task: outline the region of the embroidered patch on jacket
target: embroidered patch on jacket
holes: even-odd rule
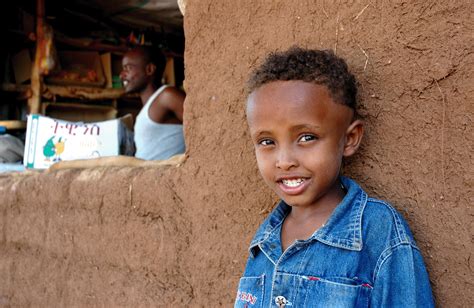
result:
[[[241,292],[240,289],[237,293],[237,300],[240,300],[249,303],[253,305],[256,303],[258,298],[252,294],[247,292]]]

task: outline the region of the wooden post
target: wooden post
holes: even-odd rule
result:
[[[42,84],[43,82],[41,74],[40,66],[43,55],[44,56],[41,50],[41,46],[43,46],[44,34],[44,27],[45,5],[45,0],[37,0],[36,28],[36,46],[35,59],[32,70],[31,81],[31,90],[32,94],[28,101],[28,105],[29,113],[40,113],[41,107],[41,98]]]

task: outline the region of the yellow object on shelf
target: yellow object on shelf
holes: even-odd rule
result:
[[[0,126],[4,126],[8,130],[25,129],[26,127],[26,121],[12,120],[2,120],[4,121],[0,121]]]

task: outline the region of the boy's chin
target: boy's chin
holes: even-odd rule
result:
[[[293,198],[286,196],[279,195],[280,199],[282,200],[288,205],[292,207],[304,207],[305,205],[305,203],[300,200],[296,200],[298,199],[294,197]]]

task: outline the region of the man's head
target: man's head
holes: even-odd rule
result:
[[[166,59],[160,51],[155,51],[145,47],[136,47],[125,54],[122,60],[122,69],[120,76],[126,93],[135,92],[140,92],[150,85],[155,87],[160,84],[162,75],[166,64]]]
[[[356,87],[354,75],[350,74],[344,61],[329,51],[306,50],[299,48],[292,48],[285,52],[271,54],[260,67],[255,70],[249,82],[250,92],[247,103],[247,116],[251,137],[254,144],[259,169],[266,183],[284,200],[290,205],[306,207],[336,200],[341,194],[338,178],[343,157],[351,156],[358,149],[363,133],[362,121],[354,120]]]

